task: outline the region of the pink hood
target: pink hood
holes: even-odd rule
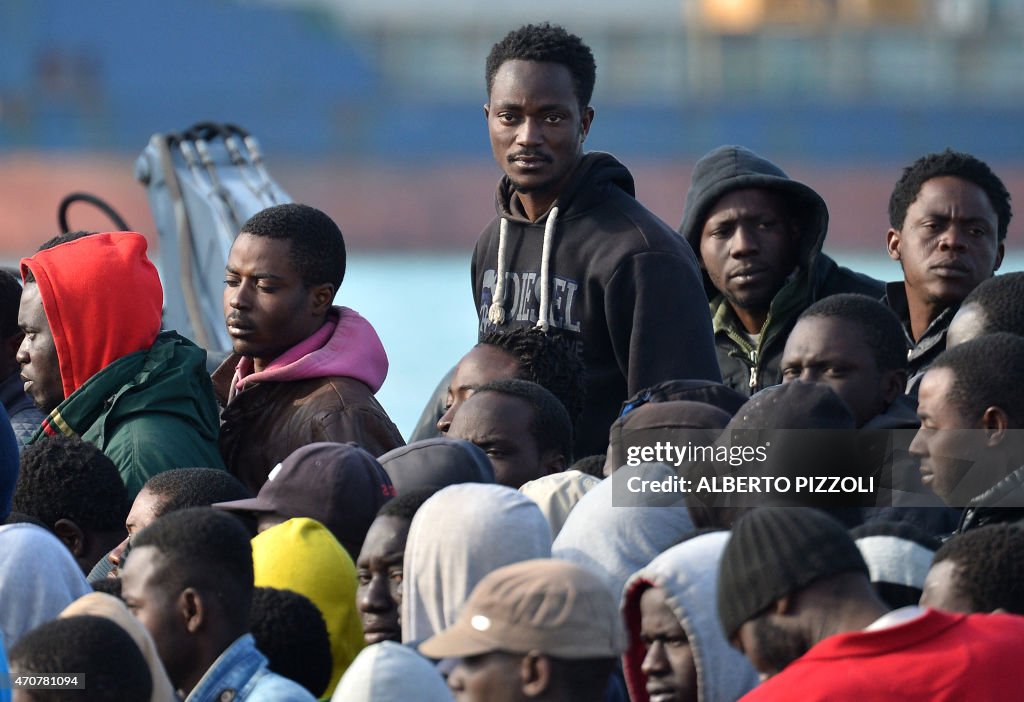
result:
[[[261,372],[254,372],[252,358],[242,357],[235,370],[234,385],[236,390],[241,390],[250,383],[267,382],[283,382],[334,376],[352,377],[364,383],[376,394],[386,378],[389,364],[382,342],[370,323],[351,308],[335,306],[328,314],[326,322],[317,332],[279,356]]]

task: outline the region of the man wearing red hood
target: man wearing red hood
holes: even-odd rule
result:
[[[17,321],[25,335],[17,355],[26,392],[47,416],[29,444],[52,435],[78,436],[96,445],[115,463],[132,497],[152,475],[173,468],[191,466],[223,467],[217,448],[217,406],[205,368],[205,352],[173,331],[160,332],[163,294],[157,271],[146,255],[146,239],[133,231],[96,234],[76,233],[51,238],[34,256],[22,259],[20,269],[25,284]]]
[[[226,266],[223,305],[233,352],[212,376],[219,400],[226,405],[222,414],[220,449],[228,469],[257,494],[272,469],[298,448],[317,442],[356,442],[375,457],[404,444],[400,433],[374,397],[387,375],[388,360],[381,341],[370,323],[352,309],[331,305],[345,274],[346,255],[344,241],[338,226],[324,213],[307,205],[285,204],[262,210],[247,221],[233,243]]]

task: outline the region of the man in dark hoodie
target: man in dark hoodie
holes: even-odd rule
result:
[[[766,387],[782,382],[780,364],[785,342],[799,314],[812,303],[833,293],[852,292],[879,298],[883,293],[882,283],[837,265],[831,258],[821,252],[828,225],[828,209],[822,198],[811,188],[788,177],[778,166],[740,146],[722,146],[705,155],[695,166],[679,232],[693,248],[704,272],[704,283],[711,310],[718,361],[725,384],[748,395]]]
[[[19,325],[25,335],[17,354],[26,391],[47,417],[29,443],[54,435],[78,436],[96,446],[115,463],[132,499],[149,477],[170,468],[193,466],[224,467],[217,448],[218,412],[210,380],[205,370],[205,352],[173,331],[160,332],[163,291],[155,268],[146,255],[147,241],[134,231],[95,234],[75,233],[52,238],[33,256],[20,261],[25,284],[18,315]]]
[[[709,314],[699,302],[699,271],[692,254],[663,222],[635,201],[633,179],[625,167],[607,153],[583,153],[583,145],[595,115],[589,104],[596,73],[592,52],[580,39],[558,26],[527,25],[511,32],[493,47],[487,61],[486,74],[489,103],[484,106],[494,157],[505,173],[497,189],[497,215],[476,244],[471,270],[475,304],[479,313],[481,336],[491,330],[533,326],[566,335],[580,347],[587,379],[588,403],[579,422],[574,452],[580,456],[604,452],[609,429],[623,400],[640,389],[671,378],[720,379],[713,351]]]

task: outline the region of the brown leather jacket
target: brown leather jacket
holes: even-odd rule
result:
[[[239,357],[232,353],[212,375],[214,386],[222,407],[219,448],[227,468],[256,494],[273,468],[297,448],[316,442],[356,442],[375,457],[405,443],[397,429],[366,384],[353,378],[337,376],[286,382],[265,382],[252,385],[228,401],[230,385]]]

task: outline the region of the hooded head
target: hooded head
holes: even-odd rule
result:
[[[401,608],[402,642],[418,642],[453,625],[459,610],[474,587],[484,576],[502,566],[530,559],[551,557],[551,534],[547,520],[534,502],[520,492],[504,486],[467,483],[445,488],[429,498],[415,514],[407,537],[404,564],[404,590]]]
[[[60,618],[87,615],[102,617],[110,620],[126,631],[138,647],[148,667],[152,681],[152,693],[149,702],[173,702],[177,699],[174,690],[161,661],[152,638],[144,626],[131,613],[121,599],[105,593],[95,592],[83,596],[74,601],[60,613]]]
[[[375,700],[418,700],[422,702],[451,702],[453,698],[443,678],[434,665],[411,649],[391,641],[384,641],[368,647],[360,653],[346,672],[332,697],[332,702],[371,702]]]
[[[43,250],[21,261],[21,271],[25,286],[18,321],[41,308],[45,316],[39,322],[48,326],[50,347],[55,352],[63,395],[52,407],[40,406],[48,412],[105,367],[122,357],[151,347],[160,329],[163,294],[156,268],[146,256],[147,243],[144,237],[135,232],[114,232],[88,235]],[[31,339],[26,338],[19,353],[19,362],[30,367],[34,364]],[[39,405],[37,393],[30,393]]]
[[[334,666],[326,694],[332,693],[342,675],[363,646],[362,626],[356,608],[356,591],[357,581],[354,563],[341,545],[326,527],[312,519],[294,518],[266,530],[252,539],[255,586],[291,590],[307,597],[320,611],[327,625]]]
[[[738,190],[761,190],[779,197],[798,234],[794,256],[797,266],[808,267],[823,244],[828,224],[828,209],[822,197],[808,186],[792,179],[779,167],[742,146],[722,146],[705,155],[695,165],[684,208],[684,216],[678,231],[693,249],[704,270],[705,289],[710,299],[720,293],[711,282],[701,256],[701,235],[710,211],[721,198]]]
[[[674,693],[676,702],[694,698],[700,702],[732,702],[750,690],[758,682],[757,673],[744,656],[730,646],[716,617],[718,569],[722,554],[729,539],[729,532],[719,531],[697,536],[667,550],[629,578],[623,594],[622,611],[628,638],[628,647],[623,657],[624,674],[632,702],[648,702],[651,696],[649,691]],[[662,633],[644,618],[640,599],[652,588],[658,588],[674,619],[681,628],[685,641],[674,642],[678,650],[686,645],[693,668],[677,675],[676,666],[667,667],[664,653],[656,648],[666,649],[666,641],[647,640],[651,633]],[[679,684],[688,677],[690,686]]]
[[[611,591],[618,595],[629,577],[663,551],[679,542],[694,530],[688,507],[680,494],[633,490],[638,486],[675,478],[675,472],[663,463],[647,463],[636,466],[624,466],[586,494],[573,509],[552,546],[553,557],[574,562],[601,576]]]
[[[572,510],[582,497],[602,481],[598,477],[573,469],[545,476],[526,483],[518,489],[538,505],[549,521],[553,538],[558,534]]]
[[[0,526],[0,603],[0,633],[7,645],[14,645],[22,635],[39,625],[54,618],[74,600],[92,591],[79,566],[65,546],[53,535],[41,527],[25,523]]]

